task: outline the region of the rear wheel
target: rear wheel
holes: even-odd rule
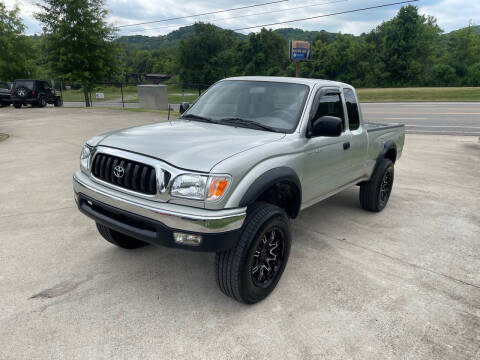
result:
[[[135,249],[149,244],[142,241],[123,234],[109,228],[101,224],[96,223],[97,228],[100,234],[104,239],[113,244],[119,247],[126,249]]]
[[[41,96],[38,101],[37,104],[38,106],[43,108],[44,107],[48,104],[47,103],[44,97],[42,96]]]
[[[264,299],[273,291],[281,277],[288,261],[291,243],[291,237],[288,219],[283,209],[268,203],[256,203],[250,207],[239,239],[235,247],[227,251],[216,254],[215,267],[217,284],[222,292],[240,302],[252,304]]]
[[[377,212],[383,210],[387,204],[392,190],[394,178],[394,166],[392,161],[388,159],[383,159],[368,182],[362,183],[360,186],[360,197],[359,195],[361,206],[366,210]]]
[[[58,96],[55,100],[54,105],[55,107],[59,107],[63,105],[63,100],[59,97]]]
[[[20,103],[14,103],[14,105],[13,103],[14,107],[18,109],[22,107],[22,104]]]

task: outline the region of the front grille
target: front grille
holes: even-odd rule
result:
[[[156,176],[155,169],[151,166],[126,159],[101,153],[99,153],[94,157],[91,169],[94,176],[99,179],[123,188],[142,193],[152,195],[156,194]]]

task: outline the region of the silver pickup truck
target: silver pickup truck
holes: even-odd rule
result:
[[[289,221],[296,218],[300,211],[351,186],[360,185],[360,206],[369,211],[380,211],[387,205],[394,179],[394,165],[401,155],[404,142],[404,125],[364,123],[354,87],[347,84],[315,79],[268,77],[237,77],[222,80],[213,85],[191,106],[185,103],[180,106],[181,117],[175,120],[116,131],[93,137],[85,144],[80,157],[80,170],[74,174],[73,183],[76,202],[80,211],[94,220],[100,234],[111,243],[127,250],[150,244],[216,253],[215,266],[217,283],[222,292],[238,301],[250,304],[263,300],[276,286],[287,264],[292,238]]]

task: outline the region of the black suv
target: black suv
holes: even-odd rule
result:
[[[0,107],[9,106],[11,103],[11,96],[10,91],[12,84],[8,82],[0,81]]]
[[[46,81],[40,80],[22,79],[20,80],[15,80],[11,92],[11,101],[15,108],[20,108],[24,105],[30,104],[34,106],[44,107],[48,104],[53,104],[60,107],[63,103],[61,96],[57,96],[55,89]]]

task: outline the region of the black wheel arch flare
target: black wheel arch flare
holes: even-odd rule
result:
[[[252,204],[260,198],[264,193],[275,185],[286,184],[294,191],[294,203],[290,203],[287,210],[287,214],[292,218],[296,217],[300,211],[302,198],[301,184],[297,174],[291,167],[277,167],[267,171],[260,176],[251,184],[249,188],[243,196],[240,202],[239,206],[247,206]]]

